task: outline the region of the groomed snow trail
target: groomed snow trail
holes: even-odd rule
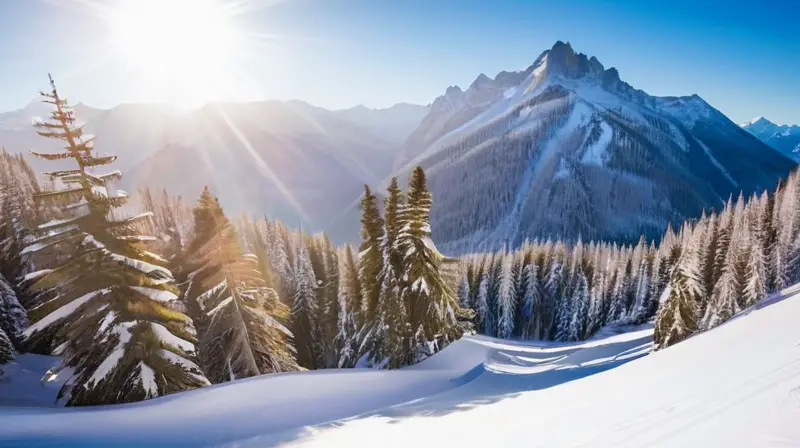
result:
[[[649,326],[624,329],[607,328],[594,339],[576,344],[518,343],[482,337],[466,337],[421,364],[396,371],[338,370],[269,375],[127,405],[79,409],[0,407],[0,446],[79,446],[83,447],[136,446],[205,446],[258,447],[279,445],[328,446],[373,446],[379,439],[381,446],[676,446],[800,446],[800,324],[799,286],[773,297],[722,326],[667,349],[649,354],[653,332]]]

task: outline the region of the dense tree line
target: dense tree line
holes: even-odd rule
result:
[[[589,337],[606,324],[640,324],[655,317],[655,348],[663,348],[681,341],[696,332],[714,328],[744,309],[757,303],[768,294],[800,281],[800,181],[794,172],[773,194],[752,195],[747,201],[741,194],[736,201],[729,199],[721,211],[702,215],[699,219],[685,222],[676,234],[669,226],[658,246],[641,238],[637,245],[630,246],[593,242],[568,245],[559,241],[527,242],[518,250],[467,255],[463,257],[458,291],[460,304],[475,311],[474,325],[478,332],[492,337],[573,341]]]
[[[747,200],[740,195],[736,201],[729,200],[721,212],[704,215],[697,221],[685,223],[674,240],[676,265],[663,296],[663,302],[655,321],[655,338],[658,349],[681,341],[696,332],[711,329],[726,321],[739,312],[757,303],[769,293],[778,291],[800,281],[800,180],[795,172],[779,185],[774,194],[753,195]]]
[[[19,296],[13,282],[9,281],[27,273],[26,269],[30,268],[29,264],[21,262],[21,251],[38,215],[33,199],[39,188],[35,174],[25,159],[20,155],[11,155],[4,148],[0,153],[0,228],[0,366],[12,359],[14,345],[19,343],[22,331],[28,324],[28,318],[25,309],[19,300]]]
[[[475,311],[474,323],[478,332],[494,337],[570,341],[583,340],[603,326],[612,323],[636,324],[646,322],[657,309],[659,293],[667,281],[670,270],[675,261],[670,248],[672,232],[668,231],[663,244],[659,247],[646,243],[643,237],[636,246],[619,246],[615,244],[591,242],[587,244],[580,241],[573,245],[567,245],[560,241],[526,242],[519,250],[469,255],[462,258],[462,274],[459,290],[459,302]]]

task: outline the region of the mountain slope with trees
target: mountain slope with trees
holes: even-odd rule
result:
[[[418,164],[425,169],[431,190],[438,199],[430,214],[436,243],[450,254],[520,246],[525,239],[554,238],[635,242],[642,233],[649,239],[660,237],[669,222],[678,223],[699,217],[703,209],[720,208],[728,197],[743,191],[746,196],[771,188],[795,166],[794,162],[751,136],[698,96],[676,97],[654,97],[623,82],[615,68],[606,69],[596,58],[575,52],[568,43],[558,42],[524,71],[501,72],[493,79],[482,74],[465,90],[453,86],[433,102],[430,112],[403,147],[398,173],[405,173]]]

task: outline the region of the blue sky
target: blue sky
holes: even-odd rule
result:
[[[251,9],[233,22],[247,33],[273,36],[248,45],[245,56],[238,58],[238,70],[251,81],[228,99],[301,99],[324,108],[346,108],[360,103],[379,108],[403,101],[427,104],[451,85],[468,86],[481,71],[493,77],[498,71],[524,68],[557,40],[569,41],[577,51],[595,56],[607,67],[617,67],[623,80],[654,95],[698,94],[738,123],[759,114],[778,122],[800,123],[800,37],[795,30],[800,4],[794,0],[747,2],[736,0],[656,1],[408,0],[249,0]],[[0,0],[0,61],[3,67],[0,88],[0,111],[23,107],[46,83],[46,72],[52,72],[69,99],[100,107],[109,107],[124,101],[170,101],[163,92],[130,87],[138,82],[116,57],[98,57],[100,47],[114,31],[74,0]],[[112,4],[115,0],[79,0]]]

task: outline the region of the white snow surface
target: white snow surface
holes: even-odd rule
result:
[[[151,322],[151,326],[154,333],[161,341],[171,346],[176,347],[188,353],[193,353],[195,348],[193,344],[175,335],[162,325],[157,323]]]
[[[178,299],[178,296],[170,291],[157,289],[146,287],[141,287],[135,286],[130,288],[148,297],[153,300],[160,302],[171,302]]]
[[[155,378],[155,373],[152,368],[142,362],[139,363],[140,374],[140,378],[144,389],[148,397],[154,397],[158,396],[158,387]]]
[[[607,328],[590,341],[568,344],[505,341],[484,337],[465,337],[420,364],[395,371],[360,369],[328,370],[268,375],[223,384],[134,404],[76,409],[0,407],[0,445],[33,447],[44,446],[224,446],[228,447],[303,446],[374,446],[377,439],[381,446],[548,446],[568,447],[673,446],[800,446],[800,325],[800,285],[771,297],[722,326],[652,354],[652,327]]]

